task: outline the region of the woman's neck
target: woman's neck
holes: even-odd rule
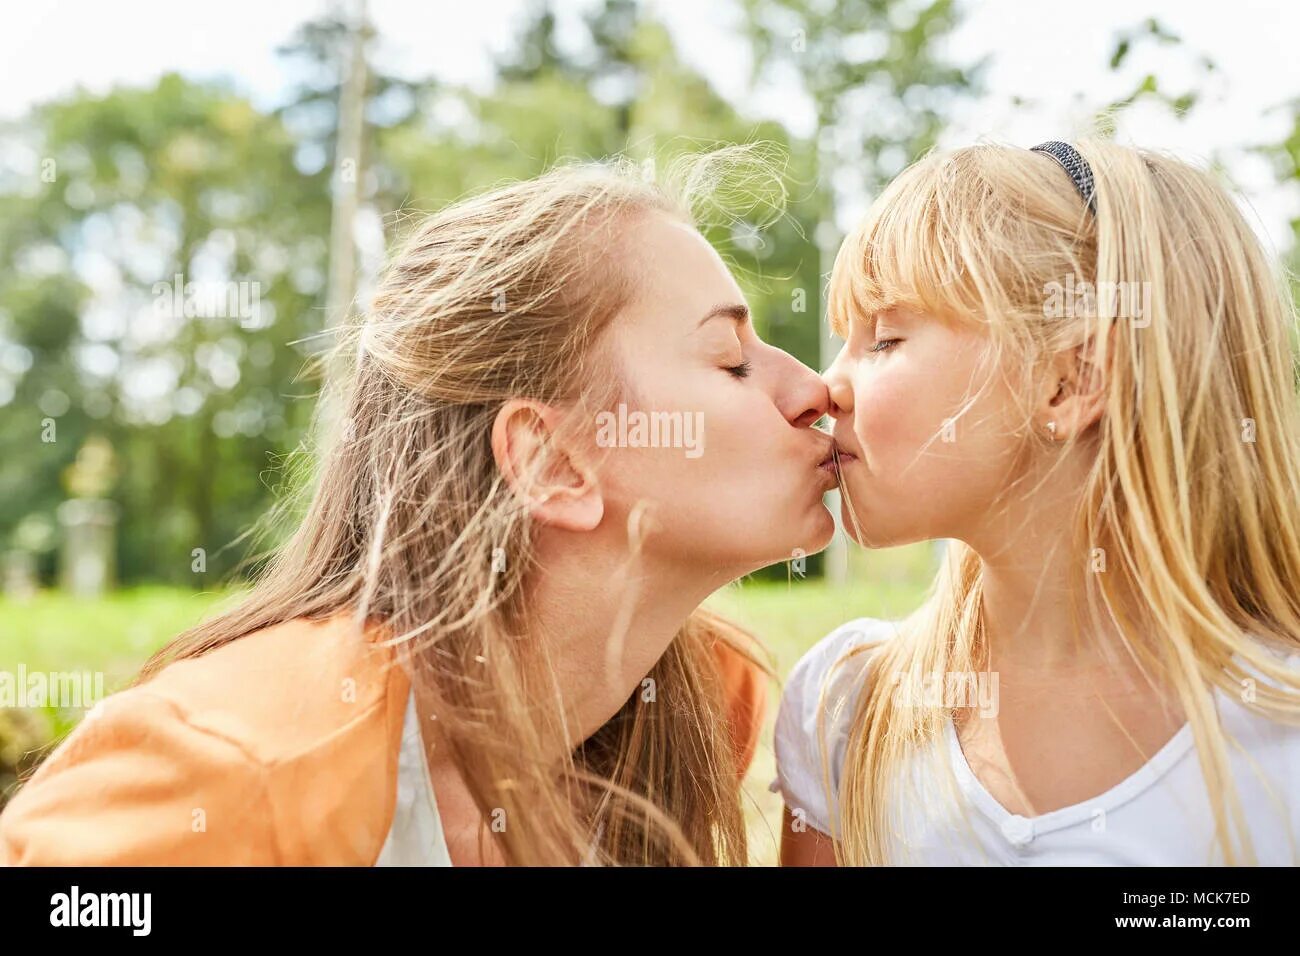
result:
[[[537,562],[541,569],[530,593],[531,637],[544,642],[565,708],[570,737],[561,744],[570,751],[608,721],[638,688],[696,608],[725,581],[704,580],[690,568],[665,564],[647,556],[633,558],[617,546],[605,547],[592,540],[586,547],[569,540],[549,548],[543,543]]]
[[[551,546],[543,539],[536,555],[540,570],[530,589],[528,633],[524,639],[543,645],[560,699],[564,702],[564,737],[554,743],[556,765],[616,714],[639,687],[694,610],[715,589],[725,583],[681,567],[655,567],[629,560],[625,552],[571,540]],[[481,841],[488,827],[448,747],[442,745],[426,701],[417,698],[417,709],[426,737],[426,756],[450,852],[455,865],[500,865],[504,859],[495,840]]]

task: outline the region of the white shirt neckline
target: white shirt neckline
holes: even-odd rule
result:
[[[1094,817],[1098,813],[1107,814],[1150,788],[1188,752],[1194,740],[1191,724],[1187,722],[1147,761],[1130,775],[1097,796],[1029,818],[1009,811],[989,792],[971,768],[962,749],[954,722],[950,716],[944,725],[944,735],[959,786],[968,799],[999,828],[1010,843],[1022,845],[1041,835],[1071,826]]]
[[[453,866],[451,860],[429,772],[423,738],[416,710],[414,688],[409,695],[404,717],[398,759],[394,816],[386,839],[375,866]]]
[[[943,719],[936,735],[899,770],[890,807],[892,832],[897,844],[888,856],[894,862],[952,865],[1221,865],[1212,803],[1197,760],[1193,727],[1187,722],[1138,769],[1102,794],[1032,817],[1014,814],[992,797],[971,770],[950,717]],[[896,622],[861,617],[845,623],[806,651],[788,676],[778,711],[774,739],[778,774],[773,786],[789,807],[804,814],[808,825],[834,836],[846,749],[858,694],[867,683],[874,652],[850,657],[852,650],[886,641],[896,633]],[[1232,779],[1246,816],[1245,838],[1262,865],[1294,865],[1300,858],[1300,727],[1259,714],[1216,683],[1211,692],[1228,745]],[[1292,668],[1300,668],[1300,652],[1279,654]],[[905,799],[898,794],[911,785],[917,799]],[[932,800],[948,790],[957,801]]]

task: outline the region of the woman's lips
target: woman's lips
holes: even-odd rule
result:
[[[822,470],[834,472],[858,460],[855,456],[842,450],[834,450],[817,466]]]

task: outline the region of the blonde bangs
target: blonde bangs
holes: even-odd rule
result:
[[[916,163],[893,181],[876,200],[858,227],[847,237],[838,253],[828,289],[828,319],[836,335],[845,336],[853,319],[869,320],[878,312],[899,306],[913,309],[935,319],[951,321],[964,317],[975,318],[983,301],[976,278],[983,265],[967,253],[979,246],[973,241],[983,210],[982,205],[954,192],[953,164],[960,164],[964,151],[947,156],[932,155]]]

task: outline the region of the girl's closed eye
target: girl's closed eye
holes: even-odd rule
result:
[[[903,341],[901,338],[893,337],[891,338],[884,338],[876,340],[870,348],[870,352],[877,353],[890,351]]]

